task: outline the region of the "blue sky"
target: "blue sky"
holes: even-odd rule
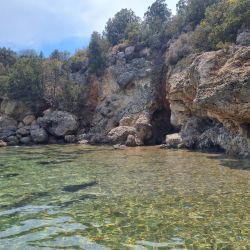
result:
[[[155,0],[1,0],[0,31],[0,47],[9,47],[17,51],[24,49],[28,49],[32,48],[38,51],[43,51],[47,56],[53,49],[67,50],[73,53],[78,48],[86,47],[88,43],[90,35],[94,30],[101,32],[104,29],[106,21],[122,8],[130,8],[134,10],[136,14],[142,17],[148,8]],[[167,0],[168,6],[174,11],[177,0]]]

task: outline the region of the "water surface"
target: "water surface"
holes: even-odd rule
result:
[[[250,249],[250,161],[228,157],[224,155],[172,150],[161,150],[155,147],[139,148],[132,148],[120,151],[115,151],[110,147],[76,146],[69,146],[11,147],[0,149],[0,249],[23,249],[27,250],[42,249],[84,249],[88,250],[97,249],[130,249],[134,250],[157,249]]]

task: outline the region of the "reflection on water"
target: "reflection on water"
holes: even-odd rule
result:
[[[250,249],[250,160],[230,158],[223,155],[171,150],[160,150],[154,147],[128,149],[121,151],[114,151],[111,147],[70,146],[42,146],[38,147],[6,148],[0,150],[0,249],[97,249],[133,249],[137,250],[158,249]]]

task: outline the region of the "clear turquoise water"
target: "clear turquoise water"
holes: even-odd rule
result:
[[[115,249],[133,249],[137,250],[158,249],[250,249],[250,161],[232,158],[223,155],[171,150],[161,150],[155,147],[138,148],[116,151],[109,147],[78,146],[9,147],[0,149],[0,249],[33,249]],[[72,190],[69,186],[93,182],[97,184]]]

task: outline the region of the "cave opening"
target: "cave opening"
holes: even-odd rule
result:
[[[145,145],[159,145],[165,142],[165,139],[167,134],[171,134],[176,132],[176,129],[172,126],[170,121],[171,113],[170,109],[159,109],[161,110],[156,110],[153,114],[151,119],[152,131],[152,135],[150,139],[145,141]]]
[[[243,123],[245,124],[241,124],[241,132],[242,136],[247,138],[250,139],[250,123]]]

